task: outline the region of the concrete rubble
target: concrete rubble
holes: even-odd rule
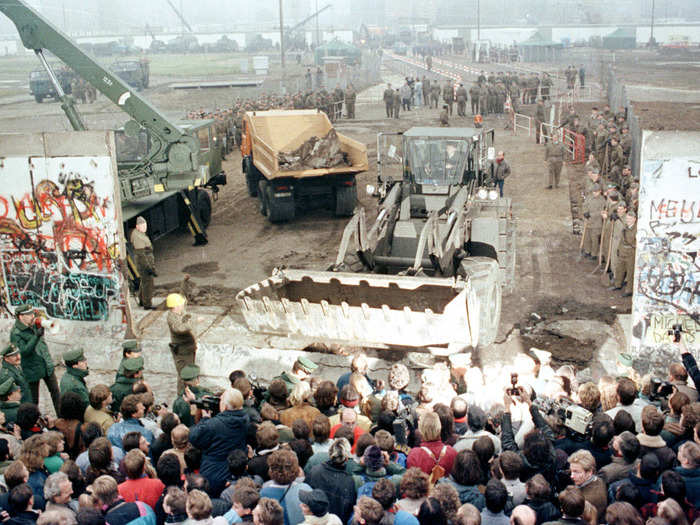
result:
[[[308,169],[327,169],[343,165],[347,167],[351,165],[348,159],[347,154],[342,151],[341,146],[342,146],[335,129],[331,129],[325,136],[321,138],[313,136],[307,140],[295,150],[289,153],[281,152],[278,155],[279,169],[283,171],[292,171]]]

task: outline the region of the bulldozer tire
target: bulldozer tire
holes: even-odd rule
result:
[[[249,196],[254,197],[258,196],[258,184],[260,180],[260,175],[257,169],[250,160],[245,160],[245,175]]]
[[[479,317],[479,347],[485,347],[490,345],[495,341],[500,323],[501,312],[502,294],[499,276],[499,267],[497,261],[488,257],[469,257],[462,260],[460,264],[460,274],[471,279],[472,285],[480,302]]]
[[[287,222],[293,219],[295,214],[294,201],[287,199],[283,200],[275,198],[273,194],[273,188],[268,185],[266,189],[266,215],[268,220],[272,223],[278,223]]]
[[[263,179],[258,181],[257,195],[259,199],[259,211],[263,216],[267,216],[267,206],[268,208],[267,199],[267,188],[268,184],[266,180]]]
[[[201,189],[197,189],[196,192],[195,207],[195,211],[201,227],[205,229],[210,225],[212,214],[212,205],[210,196],[208,192]]]
[[[355,183],[351,186],[338,186],[336,189],[336,200],[335,215],[337,216],[346,217],[353,215],[357,199],[357,187]]]

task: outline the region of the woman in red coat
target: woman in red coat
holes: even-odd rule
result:
[[[430,476],[435,466],[440,466],[444,471],[440,473],[440,469],[436,469],[433,481],[450,474],[457,454],[453,447],[444,443],[441,439],[441,425],[439,417],[435,412],[426,412],[419,418],[418,429],[422,438],[420,446],[412,448],[408,456],[406,468],[417,467]]]

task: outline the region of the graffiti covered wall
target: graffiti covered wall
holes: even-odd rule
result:
[[[104,321],[123,305],[122,282],[118,257],[120,250],[120,200],[116,190],[114,164],[109,152],[111,136],[103,132],[97,135],[97,140],[80,140],[81,134],[74,134],[69,146],[65,140],[51,140],[53,134],[27,135],[27,148],[18,147],[17,136],[0,136],[0,302],[10,314],[17,305],[28,302],[51,318],[74,321]],[[37,140],[42,143],[43,153],[35,152]]]
[[[669,362],[679,360],[679,352],[669,333],[677,323],[682,326],[686,343],[697,358],[700,353],[700,133],[660,132],[644,132],[637,232],[637,244],[634,298],[633,302],[631,351],[640,359],[639,365],[645,371],[651,368],[667,368]]]

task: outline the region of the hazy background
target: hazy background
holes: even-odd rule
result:
[[[395,28],[406,24],[427,24],[445,26],[475,26],[477,0],[287,0],[284,4],[285,26],[293,25],[328,3],[332,6],[318,18],[322,29],[358,29],[361,24],[386,26]],[[28,0],[31,4],[72,35],[107,34],[143,34],[147,23],[154,32],[181,32],[182,24],[166,0]],[[570,0],[482,0],[481,5],[481,25],[535,25],[596,23],[609,24],[637,24],[650,23],[652,0]],[[270,31],[278,28],[279,5],[277,0],[172,0],[196,32],[241,31]],[[692,21],[700,21],[700,0],[655,0],[656,23]],[[0,15],[0,34],[8,35],[15,34],[15,27],[4,17]]]

